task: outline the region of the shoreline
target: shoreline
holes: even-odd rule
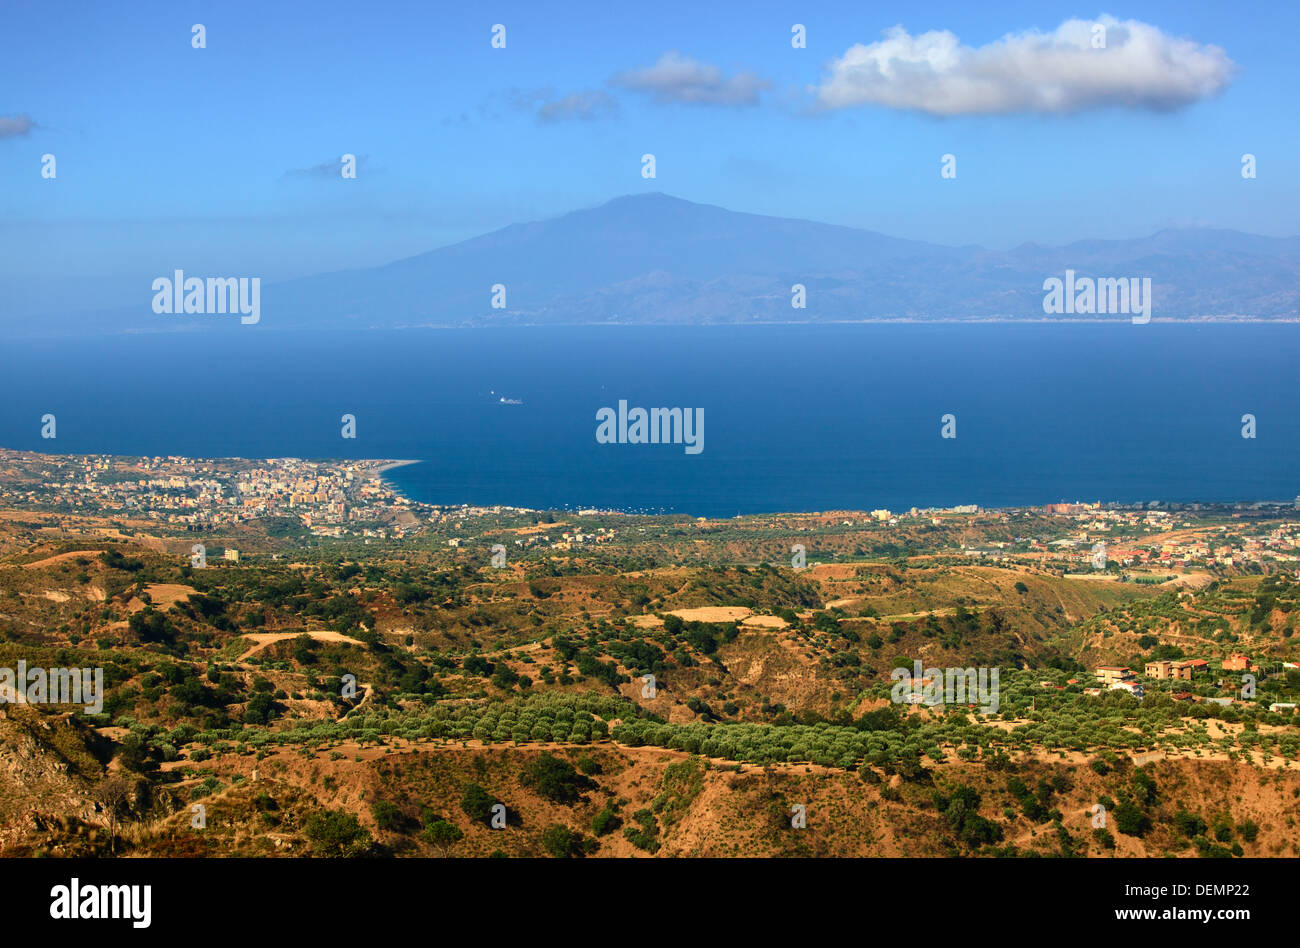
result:
[[[1133,325],[1130,316],[1117,315],[1110,318],[1038,316],[908,317],[881,317],[866,319],[775,320],[744,320],[693,322],[633,321],[459,322],[445,322],[357,327],[353,326],[258,326],[260,332],[299,334],[316,333],[396,332],[415,330],[471,330],[590,328],[612,327],[682,329],[733,327],[791,327],[900,325],[913,326],[936,325],[1055,325]],[[55,339],[69,337],[112,338],[148,335],[186,335],[210,331],[205,325],[149,327],[131,327],[109,332],[78,331],[11,333],[0,334],[0,339]],[[1300,325],[1300,316],[1269,317],[1221,315],[1197,317],[1162,317],[1153,315],[1146,324],[1190,326],[1227,325]]]
[[[751,517],[869,515],[869,510],[834,507],[812,510],[783,509],[742,512],[725,516],[704,516],[684,511],[651,513],[622,508],[601,508],[577,505],[536,508],[501,502],[459,503],[438,503],[411,498],[385,475],[396,469],[426,463],[423,459],[269,458],[227,457],[223,458],[194,458],[174,456],[185,462],[231,462],[254,463],[284,460],[334,465],[354,464],[366,467],[398,496],[409,503],[440,509],[497,507],[523,512],[555,511],[577,516],[581,510],[592,510],[598,515],[614,515],[632,517],[683,517],[693,520],[726,521]],[[1295,499],[1207,500],[1161,500],[1158,507],[1151,508],[1148,501],[1082,500],[1066,501],[1058,500],[1004,505],[973,505],[978,509],[971,515],[992,514],[1013,511],[1031,511],[1055,504],[1068,504],[1094,509],[1150,509],[1172,511],[1202,508],[1202,512],[1274,509],[1300,509]],[[97,457],[116,459],[142,459],[137,455],[119,455],[100,452],[74,453],[57,453],[0,447],[0,462],[8,456],[61,459]],[[929,506],[916,508],[921,514],[967,514],[955,509],[969,504],[958,504],[945,507]]]
[[[418,460],[397,460],[393,461],[381,461],[375,471],[375,473],[381,476],[387,472],[401,467],[419,464],[424,462]]]

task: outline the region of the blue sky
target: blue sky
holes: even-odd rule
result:
[[[1300,152],[1295,100],[1300,9],[1291,5],[1149,2],[1091,8],[1055,3],[744,3],[678,4],[403,3],[134,2],[129,5],[8,0],[0,17],[0,283],[8,314],[106,306],[139,300],[139,285],[175,268],[276,279],[387,262],[504,226],[651,189],[739,210],[841,223],[917,239],[1003,248],[1021,243],[1145,235],[1166,226],[1209,225],[1280,236],[1300,232]],[[1174,67],[1151,56],[1121,62],[1128,86],[1101,88],[1085,76],[1070,107],[1040,107],[1018,100],[1024,83],[1008,83],[940,115],[924,105],[936,89],[956,89],[961,76],[858,87],[828,106],[834,64],[856,44],[879,44],[885,30],[900,25],[910,37],[946,30],[975,51],[1006,36],[1104,15],[1148,25],[1176,51]],[[335,170],[344,152],[361,157],[357,180],[343,180]],[[1258,156],[1258,179],[1243,181],[1239,161],[1246,151]],[[957,178],[940,179],[940,156],[957,155]],[[640,155],[656,154],[657,179],[641,178]],[[806,25],[807,49],[790,47],[794,23]],[[194,23],[206,26],[206,49],[190,47]],[[44,153],[58,161],[55,180],[40,177]],[[491,28],[506,26],[506,49],[491,48]]]

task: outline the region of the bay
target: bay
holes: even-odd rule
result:
[[[390,471],[390,480],[412,499],[439,504],[500,504],[540,508],[589,507],[713,516],[779,511],[1041,504],[1065,500],[1218,502],[1289,499],[1300,493],[1296,371],[1300,324],[1133,324],[1119,323],[870,324],[673,327],[591,326],[295,333],[236,326],[203,332],[12,340],[0,343],[0,446],[38,451],[208,457],[403,458],[423,462]],[[596,412],[622,399],[632,406],[704,409],[704,450],[690,455],[679,445],[598,444]],[[57,439],[39,437],[44,413],[57,416]],[[344,413],[357,416],[357,439],[340,437]],[[1256,415],[1257,438],[1242,438],[1242,415]],[[957,438],[940,438],[944,414],[955,415]]]

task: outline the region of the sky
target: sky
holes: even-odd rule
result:
[[[1300,233],[1300,147],[1295,102],[1300,4],[1144,2],[1093,8],[1050,2],[598,3],[260,2],[180,0],[118,4],[7,0],[0,11],[0,319],[130,304],[153,277],[173,271],[261,275],[264,281],[386,263],[525,220],[549,217],[625,195],[654,190],[735,210],[843,224],[914,239],[1006,249],[1020,244],[1144,236],[1166,227],[1213,226],[1279,236]],[[1257,178],[1242,178],[1242,154],[1255,154]],[[358,158],[355,180],[339,174],[344,154]],[[643,178],[641,157],[654,154],[656,178]],[[941,176],[943,155],[955,156],[956,177]],[[1104,49],[1093,46],[1094,24],[1106,26]],[[804,26],[804,48],[792,44],[794,24]],[[504,26],[504,49],[492,45],[496,25]],[[194,24],[204,26],[204,48],[195,48]]]

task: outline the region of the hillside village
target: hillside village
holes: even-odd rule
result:
[[[1245,654],[1235,653],[1220,661],[1218,677],[1214,675],[1214,668],[1205,659],[1161,660],[1146,663],[1142,676],[1127,666],[1115,665],[1098,666],[1094,673],[1101,682],[1101,687],[1085,688],[1083,693],[1098,697],[1104,689],[1123,691],[1142,701],[1146,694],[1146,687],[1152,682],[1171,681],[1168,693],[1173,701],[1206,702],[1226,707],[1237,703],[1257,700],[1252,690],[1256,678],[1286,680],[1288,672],[1300,672],[1300,663],[1289,661],[1272,661],[1265,667],[1256,666]],[[1297,702],[1259,699],[1257,703],[1275,713],[1296,713]],[[1238,677],[1227,676],[1228,672],[1238,673]],[[1196,683],[1180,686],[1176,682]]]

